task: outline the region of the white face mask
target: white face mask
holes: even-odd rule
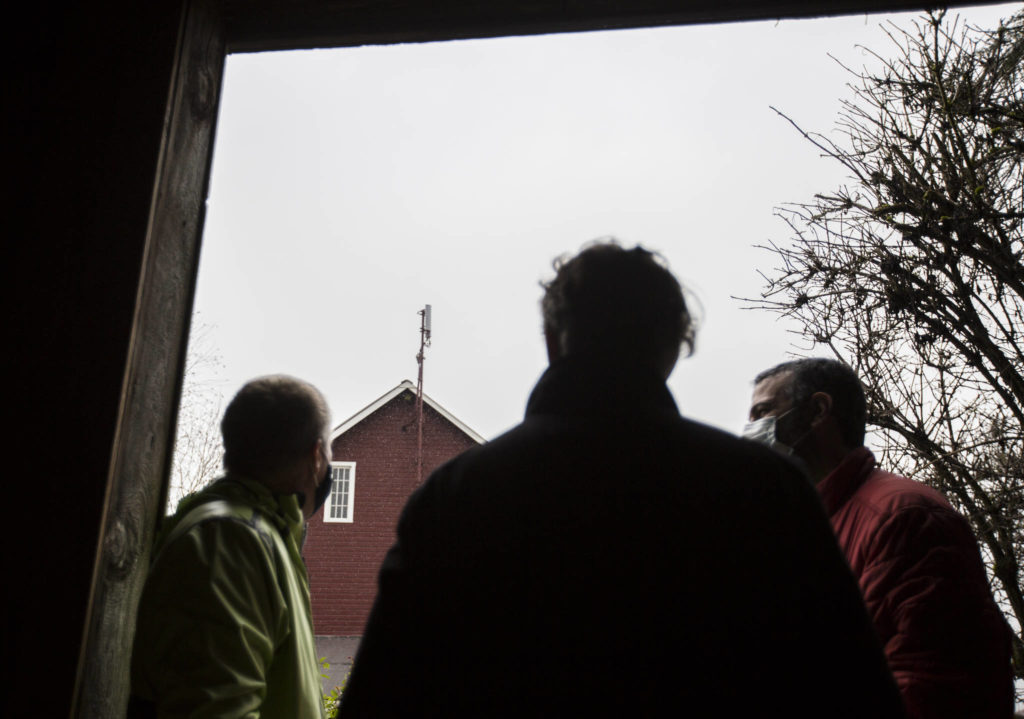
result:
[[[784,455],[793,455],[796,447],[814,431],[814,427],[808,427],[806,432],[802,433],[791,446],[778,440],[778,421],[787,415],[796,411],[797,407],[792,407],[776,417],[766,417],[744,424],[740,436],[757,441]]]
[[[778,416],[766,416],[745,425],[741,433],[741,437],[764,444],[784,454],[789,455],[793,454],[793,448],[778,441],[776,433],[778,420],[792,412],[793,408]]]

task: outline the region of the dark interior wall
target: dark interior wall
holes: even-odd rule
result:
[[[208,146],[199,140],[210,135],[220,76],[198,72],[176,87],[187,5],[225,8],[230,48],[245,50],[436,39],[696,21],[828,14],[917,7],[918,3],[878,0],[820,2],[724,0],[718,2],[594,0],[521,2],[446,0],[434,3],[369,0],[176,0],[156,3],[114,0],[57,10],[52,4],[21,5],[22,16],[8,26],[8,140],[15,159],[9,167],[11,233],[5,283],[14,332],[10,342],[13,434],[8,453],[19,458],[9,471],[8,514],[16,517],[8,538],[9,575],[5,592],[4,648],[13,665],[4,694],[3,716],[68,716],[79,671],[102,694],[102,681],[122,682],[126,653],[111,644],[103,667],[81,638],[101,644],[119,621],[121,645],[130,638],[130,594],[103,591],[106,582],[138,581],[145,556],[123,551],[126,541],[145,546],[154,526],[166,474],[166,455],[195,270],[194,237],[201,221],[203,184],[195,182],[208,162]],[[178,131],[193,144],[167,154],[174,102],[191,104],[202,121]],[[154,232],[172,240],[179,221],[182,248],[154,247]],[[116,716],[110,709],[87,703],[77,710],[78,716]],[[208,46],[192,50],[219,58],[223,39],[211,34]],[[144,484],[143,502],[120,501]],[[188,183],[188,202],[178,207],[175,192]],[[192,167],[191,180],[174,171]]]
[[[174,55],[181,17],[181,3],[110,2],[96,5],[71,4],[66,12],[44,4],[26,5],[27,16],[7,28],[14,34],[13,95],[6,112],[17,131],[8,136],[15,157],[11,211],[15,229],[8,240],[17,260],[5,269],[14,329],[12,369],[14,436],[9,451],[21,458],[11,473],[14,500],[8,510],[18,517],[5,554],[15,562],[5,593],[12,603],[5,615],[5,654],[15,659],[4,695],[12,710],[4,716],[66,716],[70,705],[120,405]]]

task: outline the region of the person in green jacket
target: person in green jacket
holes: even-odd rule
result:
[[[316,660],[307,575],[300,551],[305,521],[315,513],[330,490],[329,410],[323,397],[312,385],[280,374],[247,382],[227,407],[221,427],[224,443],[226,476],[184,501],[158,534],[149,575],[140,601],[132,661],[132,693],[128,716],[317,719],[323,716],[319,666]]]

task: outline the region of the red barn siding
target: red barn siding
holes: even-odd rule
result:
[[[406,390],[333,441],[333,460],[356,462],[351,523],[324,523],[322,510],[310,520],[303,552],[309,571],[315,634],[323,636],[360,636],[376,594],[377,572],[386,552],[394,542],[397,520],[406,500],[416,485],[417,428],[414,395]],[[440,464],[478,443],[424,402],[424,479]]]

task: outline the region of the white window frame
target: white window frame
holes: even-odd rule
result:
[[[327,523],[349,523],[353,522],[354,492],[356,473],[356,462],[335,462],[331,461],[332,481],[331,491],[324,506],[323,521]],[[342,495],[347,499],[347,516],[333,517],[335,505]],[[347,470],[348,474],[347,479],[339,478],[335,471],[340,469]],[[340,483],[347,481],[347,488]]]

